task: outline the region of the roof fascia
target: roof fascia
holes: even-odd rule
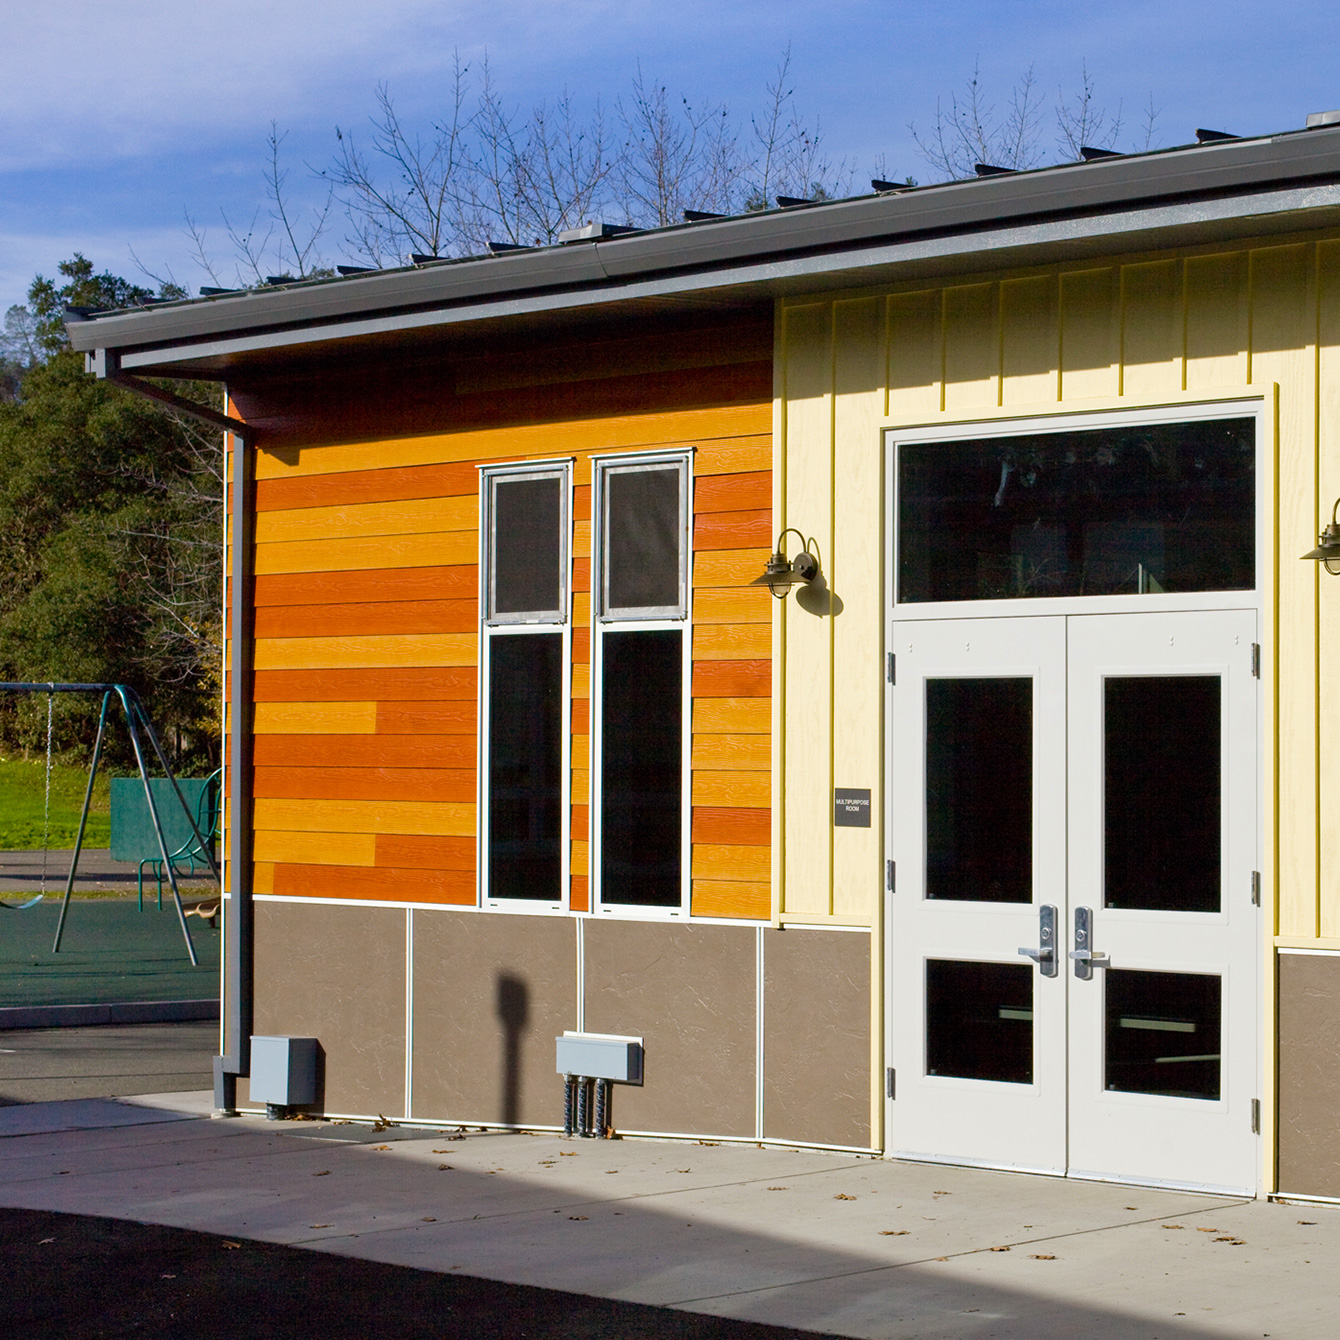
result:
[[[836,287],[854,276],[863,284],[896,280],[903,271],[970,258],[983,262],[1040,260],[1078,242],[1096,248],[1131,247],[1136,238],[1143,244],[1191,229],[1340,210],[1340,183],[1113,213],[1095,218],[1074,218],[866,246],[691,273],[607,283],[595,288],[520,296],[424,311],[418,310],[180,344],[176,346],[124,351],[119,359],[122,369],[173,375],[174,366],[288,348],[586,308],[631,301],[754,291],[762,298],[827,285]]]

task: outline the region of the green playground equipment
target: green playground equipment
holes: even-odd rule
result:
[[[177,879],[178,868],[186,861],[201,862],[222,890],[221,874],[214,853],[214,831],[218,824],[218,815],[205,814],[207,837],[173,772],[140,697],[130,685],[110,683],[0,682],[0,693],[48,694],[46,781],[46,810],[41,887],[37,895],[20,903],[0,902],[0,909],[19,910],[34,906],[45,898],[52,753],[52,711],[55,693],[102,694],[102,702],[85,796],[52,950],[59,953],[81,851],[112,699],[116,699],[122,707],[159,852],[159,858],[150,858],[159,880],[159,905],[161,909],[161,882],[164,872],[169,880],[181,931],[192,966],[198,966],[198,956],[187,924]],[[147,767],[144,740],[150,744],[191,829],[191,838],[183,847],[171,852]],[[217,812],[220,787],[213,787]],[[141,867],[141,909],[142,905],[142,862]]]
[[[213,868],[214,842],[221,832],[222,820],[222,771],[221,767],[205,778],[198,794],[192,835],[167,857],[167,862],[177,874],[193,877]],[[165,863],[160,855],[139,860],[137,874],[138,909],[143,910],[145,866],[150,867],[157,884],[157,907],[161,912],[163,904],[163,882]],[[209,847],[202,846],[198,835],[204,835]]]

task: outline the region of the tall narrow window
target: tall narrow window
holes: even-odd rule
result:
[[[685,714],[689,572],[688,460],[683,455],[596,463],[595,479],[598,702],[595,861],[600,909],[656,908],[681,916],[685,906]]]
[[[481,798],[482,893],[487,904],[518,903],[562,907],[566,845],[564,668],[567,662],[568,577],[568,470],[486,471],[483,480],[483,636],[481,640],[481,683],[485,700]]]

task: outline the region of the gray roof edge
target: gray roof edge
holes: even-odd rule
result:
[[[1234,141],[917,189],[904,194],[871,196],[631,234],[612,239],[379,273],[70,321],[68,329],[75,350],[141,348],[305,328],[420,313],[428,324],[450,304],[491,306],[507,299],[548,295],[542,306],[561,305],[565,291],[574,306],[586,306],[588,292],[658,275],[687,274],[705,278],[704,289],[721,286],[707,277],[715,271],[846,251],[933,235],[972,235],[1031,219],[1067,217],[1081,219],[1176,200],[1252,197],[1263,188],[1340,177],[1340,126]]]
[[[1000,254],[1055,247],[1092,237],[1120,246],[1165,231],[1276,217],[1320,210],[1340,211],[1340,182],[1269,191],[1230,200],[1197,201],[1110,213],[1099,221],[1064,219],[1007,226],[985,232],[876,243],[854,250],[797,257],[780,257],[714,271],[629,279],[580,292],[514,296],[424,312],[406,312],[278,330],[247,332],[163,348],[128,351],[120,359],[126,372],[147,373],[186,363],[314,343],[591,307],[606,303],[682,296],[750,286],[776,287],[807,280],[831,285],[857,270],[883,271],[920,262],[951,261],[968,255],[980,257],[986,267]]]

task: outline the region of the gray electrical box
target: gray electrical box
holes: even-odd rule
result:
[[[643,1043],[640,1037],[565,1031],[556,1041],[557,1073],[638,1085],[643,1083]]]
[[[310,1104],[316,1101],[316,1075],[317,1039],[313,1037],[267,1036],[251,1036],[250,1100],[277,1106],[290,1106]]]

